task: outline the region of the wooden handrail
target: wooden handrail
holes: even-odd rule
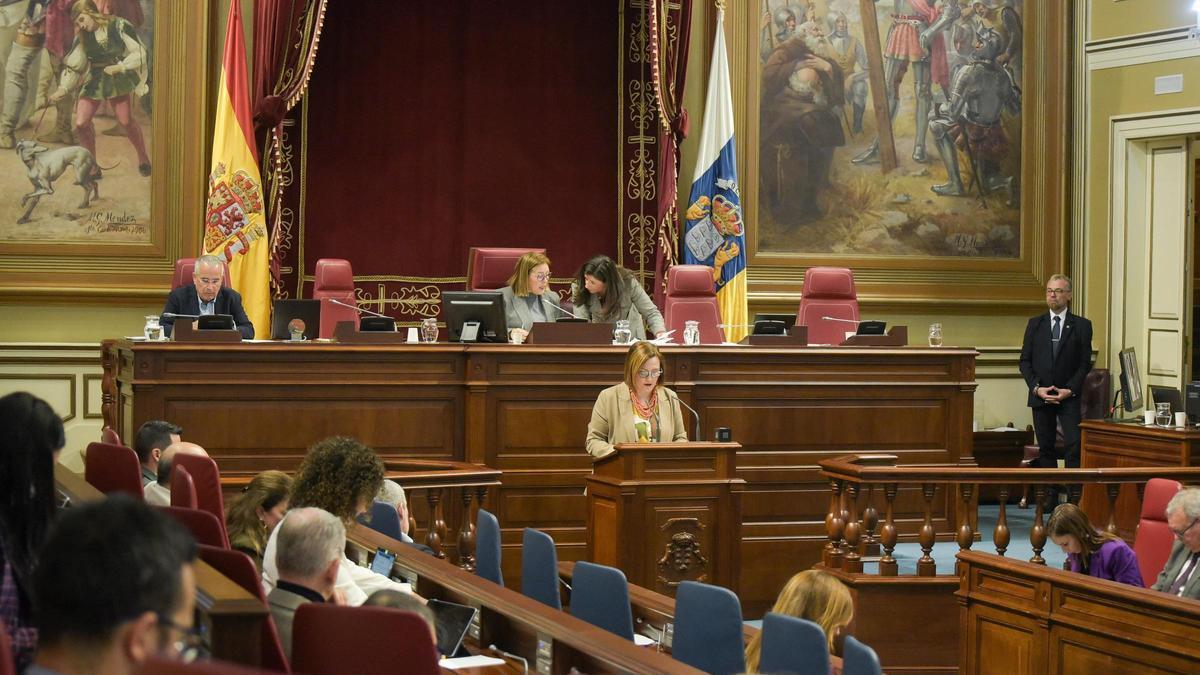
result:
[[[886,454],[847,455],[818,462],[824,475],[829,478],[862,483],[922,483],[945,484],[965,483],[1002,484],[1024,483],[1035,484],[1090,483],[1141,483],[1156,477],[1172,479],[1183,482],[1200,481],[1200,468],[1141,467],[1131,468],[1058,469],[1028,468],[979,468],[939,465],[913,465],[895,466],[898,456]]]
[[[491,487],[500,485],[501,470],[472,463],[444,460],[404,459],[402,460],[385,460],[386,476],[402,485],[406,489],[423,489],[443,487]],[[252,480],[253,474],[232,474],[227,476],[222,474],[221,482],[223,489],[236,491],[242,488]]]

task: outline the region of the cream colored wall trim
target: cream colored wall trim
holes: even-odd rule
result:
[[[1200,55],[1200,40],[1190,39],[1191,26],[1168,30],[1108,40],[1086,42],[1084,46],[1084,56],[1086,60],[1086,70],[1091,71],[1148,63],[1196,57]]]
[[[99,440],[102,423],[100,418],[101,402],[100,382],[102,377],[99,345],[82,343],[0,343],[0,396],[17,391],[28,391],[47,401],[63,419],[67,438],[67,443],[60,458],[61,462],[74,470],[82,472],[83,467],[79,451],[90,442]]]
[[[1085,217],[1087,188],[1087,154],[1091,128],[1089,111],[1090,105],[1090,79],[1087,68],[1086,37],[1091,34],[1091,17],[1090,0],[1075,0],[1074,9],[1077,25],[1085,26],[1086,30],[1076,30],[1074,37],[1075,70],[1074,75],[1073,123],[1075,141],[1072,146],[1073,153],[1072,190],[1071,254],[1070,261],[1071,274],[1076,283],[1073,301],[1077,308],[1087,307],[1088,285],[1088,258],[1086,254],[1088,239],[1087,221]]]

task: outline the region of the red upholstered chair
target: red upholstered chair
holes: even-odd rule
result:
[[[261,577],[253,561],[244,552],[201,544],[198,553],[201,560],[257,598],[266,608],[267,602],[261,583]],[[269,611],[262,625],[262,657],[261,662],[265,668],[280,672],[291,672],[274,622]]]
[[[225,547],[229,547],[224,520],[225,512],[218,468],[214,460],[210,456],[186,453],[177,453],[174,457],[174,467],[183,466],[191,476],[196,490],[197,509],[211,513],[218,521]]]
[[[725,337],[720,326],[720,313],[715,293],[711,267],[703,265],[676,265],[668,269],[666,296],[663,314],[667,330],[674,330],[674,340],[681,344],[686,320],[694,320],[699,322],[701,344],[721,344]]]
[[[0,675],[17,675],[15,669],[14,658],[7,630],[2,620],[0,623]]]
[[[172,290],[179,287],[193,283],[194,270],[196,258],[179,258],[175,263],[174,271],[172,281]],[[230,285],[230,276],[228,263],[223,261],[223,285]]]
[[[400,663],[404,673],[411,675],[439,675],[438,657],[428,624],[416,614],[380,607],[349,607],[330,604],[306,603],[298,608],[294,618],[292,665],[295,671],[312,675],[340,675],[350,673],[394,672]]]
[[[123,445],[119,435],[115,430],[110,427],[104,426],[101,431],[101,442],[113,445]]]
[[[359,314],[352,308],[335,304],[329,301],[332,299],[352,306],[356,306],[354,279],[351,265],[348,260],[323,258],[317,261],[315,270],[313,298],[321,301],[320,338],[331,338],[338,322],[349,321],[357,324]]]
[[[1167,525],[1165,510],[1168,502],[1183,486],[1175,480],[1155,478],[1149,480],[1145,487],[1140,518],[1133,545],[1145,585],[1149,587],[1153,584],[1164,567],[1176,538]]]
[[[124,446],[98,442],[88,443],[85,456],[85,480],[99,491],[108,494],[114,492],[125,492],[138,498],[143,499],[141,470],[136,453],[130,448]]]
[[[181,524],[191,532],[197,543],[220,548],[228,548],[228,543],[223,523],[209,512],[197,509],[190,509],[172,506],[160,506],[155,507]]]
[[[193,509],[198,509],[197,493],[194,482],[188,470],[180,465],[173,465],[169,482],[171,497],[171,506]]]
[[[855,324],[844,321],[830,321],[822,318],[827,316],[839,319],[858,321],[860,317],[853,272],[847,268],[813,267],[806,270],[803,289],[796,324],[808,327],[808,344],[826,344],[839,345],[844,341],[846,332],[856,330]]]
[[[274,672],[222,661],[212,660],[200,660],[190,663],[183,663],[178,661],[158,658],[149,658],[140,668],[140,675],[256,675]]]
[[[466,289],[472,291],[495,290],[504,287],[511,276],[520,257],[526,253],[533,251],[544,253],[545,248],[518,248],[470,247],[468,256]]]

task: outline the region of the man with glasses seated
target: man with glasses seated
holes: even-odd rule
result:
[[[110,498],[61,511],[47,537],[33,577],[39,645],[35,664],[25,671],[26,675],[105,673],[133,673],[149,657],[188,661],[196,656],[200,643],[198,632],[193,626],[196,594],[193,564],[197,550],[191,535],[176,522],[127,495],[115,495]]]
[[[1188,488],[1179,491],[1168,503],[1165,510],[1168,525],[1176,539],[1169,558],[1151,589],[1186,598],[1200,599],[1200,551],[1200,488]]]
[[[171,314],[195,316],[221,314],[232,315],[235,324],[243,339],[253,339],[255,334],[254,326],[246,315],[240,294],[236,291],[223,285],[224,265],[218,256],[206,255],[196,259],[193,277],[193,285],[185,285],[172,290],[168,297],[161,321],[165,336],[171,336],[175,319]]]
[[[1054,274],[1046,284],[1045,294],[1048,311],[1030,319],[1025,331],[1019,367],[1028,387],[1028,404],[1032,409],[1035,434],[1039,448],[1038,468],[1056,468],[1058,456],[1056,452],[1056,426],[1061,423],[1063,440],[1063,454],[1066,468],[1080,467],[1080,439],[1079,424],[1081,417],[1080,394],[1084,379],[1091,368],[1092,340],[1092,325],[1089,320],[1069,311],[1072,295],[1072,281],[1064,275]]]
[[[612,453],[614,444],[640,442],[669,442],[688,441],[677,394],[661,384],[664,363],[660,349],[650,342],[638,341],[629,349],[625,363],[624,382],[602,390],[594,406],[585,443],[587,451],[595,457],[602,457]]]

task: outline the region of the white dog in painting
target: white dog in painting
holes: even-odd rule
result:
[[[91,200],[99,198],[97,165],[91,152],[80,146],[68,146],[51,150],[31,140],[23,140],[16,143],[15,149],[18,155],[27,168],[27,175],[33,186],[34,190],[22,197],[21,205],[26,207],[23,215],[18,219],[17,223],[27,223],[41,196],[54,193],[53,182],[59,178],[69,166],[74,168],[76,177],[75,183],[83,188],[83,198],[78,208],[87,208]]]

